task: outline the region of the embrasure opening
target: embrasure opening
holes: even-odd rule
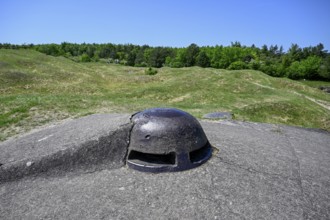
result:
[[[144,153],[132,150],[133,151],[130,151],[128,158],[128,160],[137,160],[149,163],[156,164],[163,164],[174,165],[176,161],[176,154],[173,152],[168,153],[170,154],[154,154]]]

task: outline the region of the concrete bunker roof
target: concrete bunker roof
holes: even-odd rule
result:
[[[200,167],[182,172],[153,174],[139,172],[125,167],[125,160],[131,125],[128,114],[97,114],[72,121],[0,143],[0,207],[0,219],[32,218],[87,219],[153,219],[157,218],[166,219],[259,219],[330,219],[330,134],[324,131],[285,126],[233,121],[200,121],[210,143],[216,148],[211,159]]]

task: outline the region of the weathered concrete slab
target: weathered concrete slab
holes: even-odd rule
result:
[[[16,181],[5,182],[0,185],[0,219],[184,219],[330,219],[330,136],[328,132],[283,126],[232,121],[212,122],[202,121],[201,123],[210,142],[216,149],[212,158],[201,167],[183,172],[154,174],[144,173],[129,169],[125,166],[113,169],[113,167],[91,172],[67,172],[63,175],[51,175],[47,172],[37,176],[28,176]]]
[[[131,124],[129,119],[130,115],[120,114],[97,114],[66,122],[57,126],[52,127],[28,134],[23,137],[9,140],[0,144],[0,182],[18,178],[28,175],[47,171],[56,168],[58,171],[63,170],[71,170],[77,166],[84,166],[84,169],[91,168],[92,165],[106,163],[110,166],[118,167],[124,164],[123,158],[126,153]],[[107,146],[112,144],[112,148]]]

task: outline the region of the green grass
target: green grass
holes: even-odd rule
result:
[[[139,68],[103,63],[77,63],[65,58],[48,56],[31,50],[2,50],[0,52],[0,141],[16,134],[20,134],[39,126],[67,118],[78,117],[94,113],[109,113],[107,112],[131,113],[151,107],[175,107],[186,111],[200,118],[206,113],[218,111],[228,111],[233,113],[236,120],[243,120],[284,124],[325,129],[330,131],[330,112],[327,108],[330,103],[330,95],[323,92],[303,82],[298,82],[283,78],[274,78],[260,72],[251,70],[237,71],[220,70],[209,68],[204,69],[197,67],[175,69],[169,68],[159,68],[157,75],[145,75],[146,68]]]
[[[330,87],[330,81],[316,81],[304,80],[300,80],[300,82],[306,85],[310,86],[314,88],[318,88],[322,86],[325,86]]]

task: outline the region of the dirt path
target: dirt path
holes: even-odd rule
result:
[[[295,94],[303,97],[317,104],[326,109],[330,111],[330,103],[327,102],[322,100],[318,100],[308,96],[295,92],[292,92]]]

